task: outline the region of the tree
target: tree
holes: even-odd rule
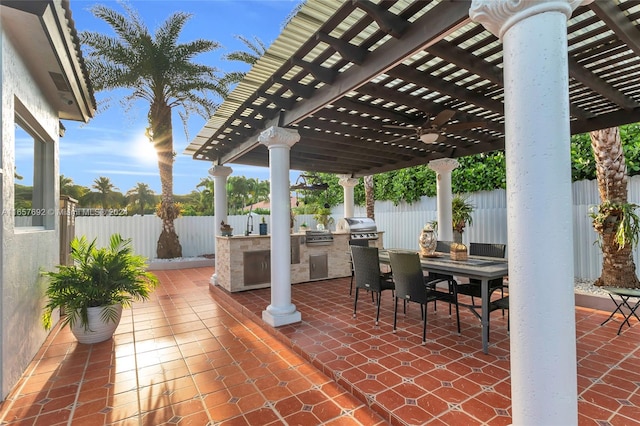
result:
[[[596,165],[596,174],[601,202],[597,212],[592,215],[594,226],[599,235],[599,239],[603,254],[603,264],[601,276],[596,280],[595,285],[628,288],[636,288],[640,287],[632,254],[632,248],[638,241],[639,228],[638,217],[634,212],[636,205],[627,203],[627,172],[624,154],[618,128],[609,128],[591,132],[590,136]]]
[[[374,175],[368,175],[364,177],[365,202],[366,210],[366,214],[368,218],[375,219],[375,196]]]
[[[93,194],[90,198],[99,202],[103,210],[107,209],[111,206],[113,206],[118,194],[115,191],[119,189],[113,185],[108,177],[100,176],[94,180],[94,184],[91,187],[97,191],[89,194]]]
[[[151,206],[155,205],[156,199],[155,193],[147,184],[138,182],[135,187],[129,190],[126,194],[127,199],[128,203],[134,206],[137,206],[137,211],[140,215],[144,215],[146,206],[152,205]]]
[[[223,60],[238,61],[246,64],[253,65],[263,56],[267,49],[266,45],[257,37],[254,37],[252,41],[241,35],[236,35],[235,38],[243,42],[248,47],[249,51],[235,51],[222,56]],[[246,74],[245,72],[230,72],[225,75],[225,82],[230,85],[238,83],[243,80]]]
[[[63,175],[59,175],[60,191],[60,195],[65,195],[70,197],[76,200],[79,200],[83,197],[89,192],[89,188],[80,185],[74,184],[72,179]]]
[[[196,211],[203,215],[214,215],[215,182],[212,178],[209,177],[201,179],[200,183],[197,184],[196,188],[203,188],[198,191],[198,198],[194,201],[196,201]]]
[[[94,15],[108,23],[117,35],[113,37],[94,32],[87,31],[80,33],[80,39],[87,49],[85,59],[94,89],[99,91],[121,88],[132,90],[124,99],[125,104],[132,105],[134,101],[143,101],[149,105],[147,134],[157,153],[162,192],[158,214],[162,220],[162,229],[157,245],[157,258],[182,257],[182,250],[173,220],[180,214],[173,197],[173,165],[175,153],[173,147],[172,108],[181,108],[180,114],[186,131],[186,124],[191,112],[209,118],[217,106],[207,95],[212,94],[226,96],[226,87],[218,76],[219,71],[215,68],[191,62],[195,56],[219,48],[219,43],[200,39],[186,43],[177,43],[181,32],[191,15],[181,12],[174,13],[151,35],[136,11],[125,5],[126,16],[104,6],[96,5],[90,9]]]
[[[73,186],[73,180],[61,174],[59,177],[59,181],[60,193],[62,195],[68,195],[70,191],[70,190]]]
[[[248,178],[249,196],[250,194],[249,204],[254,204],[259,202],[268,200],[269,195],[270,191],[269,181],[262,181],[256,178]]]

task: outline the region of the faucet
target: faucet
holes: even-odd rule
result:
[[[252,206],[251,204],[247,219],[245,235],[246,236],[250,235],[253,231],[253,223],[252,210]]]

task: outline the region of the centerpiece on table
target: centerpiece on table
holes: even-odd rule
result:
[[[466,226],[472,224],[472,218],[471,214],[474,209],[474,205],[469,202],[468,199],[456,194],[452,201],[452,209],[453,241],[450,248],[450,256],[452,260],[464,261],[468,259],[468,255],[467,246],[462,243],[462,234]]]
[[[419,237],[420,253],[421,257],[434,257],[437,244],[437,236],[433,225],[428,222],[423,228]]]

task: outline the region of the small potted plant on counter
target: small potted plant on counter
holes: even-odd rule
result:
[[[232,236],[233,232],[233,228],[228,224],[225,224],[224,220],[223,222],[222,220],[220,227],[221,236]]]
[[[259,225],[259,235],[267,235],[267,224],[264,216],[263,216]]]
[[[330,216],[331,210],[327,207],[320,207],[313,216],[317,224],[317,230],[325,230],[330,228],[328,227],[334,223],[334,219]]]

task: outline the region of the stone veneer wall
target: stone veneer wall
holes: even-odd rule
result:
[[[270,287],[270,283],[244,287],[244,252],[251,251],[270,250],[270,236],[251,235],[249,236],[217,237],[216,252],[216,272],[218,285],[231,292]],[[328,276],[321,279],[328,279],[351,276],[351,267],[348,252],[348,245],[349,235],[345,233],[333,233],[334,240],[332,245],[309,246],[304,243],[300,244],[300,263],[291,264],[291,278],[292,284],[312,281],[310,277],[309,255],[326,253],[328,261]],[[369,244],[382,248],[382,232],[379,239]],[[304,237],[304,234],[292,234],[292,236]]]

